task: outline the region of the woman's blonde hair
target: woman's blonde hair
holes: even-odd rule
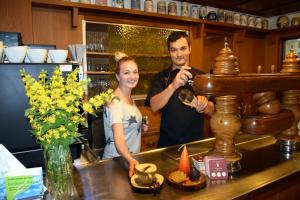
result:
[[[134,60],[135,59],[122,52],[118,51],[116,52],[115,53],[116,69],[116,74],[119,74],[120,70],[120,65],[124,62],[130,61],[137,62]]]

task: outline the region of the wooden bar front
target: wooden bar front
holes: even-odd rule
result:
[[[275,144],[276,140],[271,136],[240,135],[237,139],[237,148],[243,155],[241,162],[243,169],[237,174],[233,175],[226,181],[215,181],[207,180],[207,184],[206,188],[193,192],[182,191],[174,188],[165,182],[160,193],[155,195],[151,194],[144,194],[133,192],[129,183],[128,172],[123,161],[119,158],[99,162],[78,168],[75,173],[75,181],[79,195],[81,199],[132,199],[130,200],[147,199],[210,199],[214,200],[233,199],[300,199],[300,182],[298,181],[300,177],[300,153],[296,151],[293,155],[280,153]],[[141,163],[150,162],[156,164],[158,168],[158,173],[164,175],[169,171],[178,167],[179,157],[178,146],[154,150],[133,156]],[[213,147],[215,138],[209,139],[188,144],[187,147],[190,155],[204,155]]]

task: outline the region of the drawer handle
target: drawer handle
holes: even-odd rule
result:
[[[155,145],[156,145],[154,141],[150,141],[146,143],[146,147],[151,148],[151,147],[155,147]]]

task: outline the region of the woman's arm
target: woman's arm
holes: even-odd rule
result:
[[[124,133],[124,129],[122,123],[116,123],[112,125],[112,128],[114,136],[115,145],[117,150],[119,154],[127,160],[129,164],[129,177],[131,177],[134,173],[135,164],[136,166],[138,163],[138,161],[134,159],[128,149],[128,147],[125,142]]]

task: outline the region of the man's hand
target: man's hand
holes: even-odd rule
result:
[[[177,74],[175,78],[171,84],[172,86],[175,90],[181,86],[184,86],[188,80],[193,78],[191,72],[187,71],[191,69],[191,67],[187,66],[182,66],[180,70]]]
[[[199,112],[204,112],[204,111],[207,106],[209,102],[207,98],[204,96],[197,96],[197,102],[195,107],[198,113]]]

